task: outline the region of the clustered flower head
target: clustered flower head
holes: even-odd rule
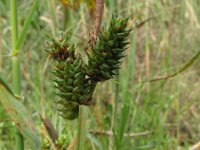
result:
[[[109,30],[101,30],[99,35],[92,48],[92,52],[88,56],[88,63],[86,64],[84,63],[80,54],[75,54],[75,48],[74,44],[69,43],[67,39],[63,38],[58,40],[52,39],[47,50],[50,52],[51,58],[55,60],[56,66],[54,70],[52,71],[54,76],[54,81],[56,85],[57,92],[54,93],[61,98],[56,101],[58,110],[63,118],[67,119],[72,120],[77,118],[79,113],[79,105],[90,105],[93,103],[92,96],[95,89],[97,83],[110,79],[115,75],[119,73],[118,72],[121,62],[120,60],[125,56],[124,51],[125,53],[126,45],[128,44],[127,39],[129,35],[131,30],[127,28],[127,23],[128,19],[118,19],[113,17],[110,22]]]
[[[118,71],[121,63],[120,60],[126,55],[124,54],[126,45],[128,44],[127,39],[131,30],[127,28],[127,23],[128,19],[120,19],[112,18],[110,25],[108,30],[101,30],[98,38],[93,47],[91,56],[90,54],[89,56],[89,60],[86,72],[93,80],[98,81],[104,81],[112,78],[113,76],[118,74]]]

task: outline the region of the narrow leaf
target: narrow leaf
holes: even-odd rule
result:
[[[163,77],[159,77],[154,79],[152,79],[148,81],[143,81],[146,82],[153,82],[161,80],[166,80],[170,78],[174,77],[181,73],[187,69],[198,59],[200,55],[200,50],[199,53],[198,51],[196,55],[195,55],[185,64],[177,71],[169,75]]]
[[[27,33],[30,26],[31,21],[35,12],[39,1],[38,0],[34,0],[33,4],[29,13],[28,12],[27,20],[26,18],[25,23],[21,32],[17,41],[16,46],[15,44],[15,49],[18,50],[20,49],[25,39]]]
[[[31,114],[29,114],[22,103],[18,100],[15,99],[17,98],[13,96],[12,90],[10,90],[6,82],[0,78],[0,102],[8,114],[10,116],[12,121],[15,122],[17,128],[21,131],[23,135],[28,141],[32,149],[40,149],[40,144],[39,135],[36,127],[33,122],[31,118]]]
[[[7,91],[13,96],[18,99],[19,99],[19,97],[15,95],[11,88],[9,87],[4,77],[0,74],[0,83],[3,87],[4,85],[4,89],[5,87]]]

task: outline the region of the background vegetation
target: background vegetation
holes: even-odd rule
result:
[[[85,121],[86,127],[86,140],[84,144],[84,150],[110,150],[114,149],[119,150],[147,149],[160,150],[173,150],[178,149],[185,150],[194,145],[199,141],[200,137],[200,65],[199,58],[196,63],[183,72],[174,77],[164,81],[160,80],[153,82],[142,82],[162,76],[166,76],[178,70],[199,51],[200,43],[199,37],[200,33],[200,0],[120,0],[116,1],[112,0],[106,0],[102,23],[102,27],[106,27],[112,14],[117,14],[121,17],[130,17],[129,26],[134,29],[131,35],[130,46],[127,51],[127,56],[123,63],[119,76],[112,80],[98,85],[94,97],[96,104],[88,109],[88,117]],[[66,148],[71,149],[76,145],[77,121],[67,121],[62,119],[57,113],[54,101],[55,100],[53,84],[51,80],[51,63],[48,58],[48,54],[44,51],[47,41],[51,36],[63,31],[70,37],[70,40],[77,44],[77,48],[84,56],[84,47],[87,47],[89,32],[92,26],[92,12],[94,8],[94,1],[74,1],[42,0],[37,3],[27,34],[21,48],[20,55],[21,67],[20,69],[22,78],[21,85],[22,90],[20,94],[23,98],[20,102],[8,94],[6,89],[0,86],[0,150],[9,150],[14,149],[14,124],[19,123],[23,126],[22,132],[25,137],[25,149],[39,149],[48,145],[54,148],[50,137],[41,119],[41,115],[51,121],[59,135],[59,144]],[[4,75],[8,81],[8,84],[12,82],[11,48],[12,50],[11,40],[10,5],[8,0],[0,0],[0,73]],[[19,0],[17,5],[18,13],[18,23],[19,31],[22,31],[32,4],[32,0]],[[10,109],[11,105],[15,113]]]

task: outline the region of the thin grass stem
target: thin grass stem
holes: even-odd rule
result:
[[[87,108],[84,106],[80,106],[78,121],[78,126],[77,139],[76,150],[85,150],[84,146],[85,140],[86,126],[87,114],[88,116]]]
[[[11,22],[12,40],[12,51],[13,51],[17,52],[15,53],[16,55],[13,55],[12,60],[12,67],[13,85],[13,89],[15,93],[19,95],[21,90],[20,85],[20,67],[19,56],[18,54],[17,56],[18,50],[15,49],[15,46],[17,42],[18,34],[17,11],[17,0],[10,0],[10,4],[11,18]],[[19,131],[17,127],[16,128],[15,134],[16,146],[16,150],[23,150],[24,148],[24,142],[22,133]]]

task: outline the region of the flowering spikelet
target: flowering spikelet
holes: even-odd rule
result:
[[[50,51],[51,56],[56,62],[57,63],[56,68],[53,72],[54,76],[54,80],[56,84],[56,88],[59,90],[55,94],[61,98],[55,102],[58,104],[58,111],[59,109],[61,115],[64,118],[72,120],[78,117],[79,109],[79,105],[90,105],[92,101],[91,102],[92,94],[96,84],[87,79],[84,67],[84,64],[79,54],[75,56],[75,49],[74,45],[71,45],[65,41],[61,39],[60,41],[53,40],[53,41],[50,45],[48,50]]]
[[[99,36],[92,49],[92,53],[89,56],[89,60],[87,68],[87,75],[93,80],[98,82],[99,81],[104,81],[114,77],[112,76],[118,74],[119,67],[121,62],[120,63],[120,59],[124,57],[125,55],[124,53],[126,45],[128,44],[127,39],[131,30],[127,28],[127,23],[128,19],[117,19],[113,17],[111,20],[110,25],[108,31],[105,31],[101,30]]]

